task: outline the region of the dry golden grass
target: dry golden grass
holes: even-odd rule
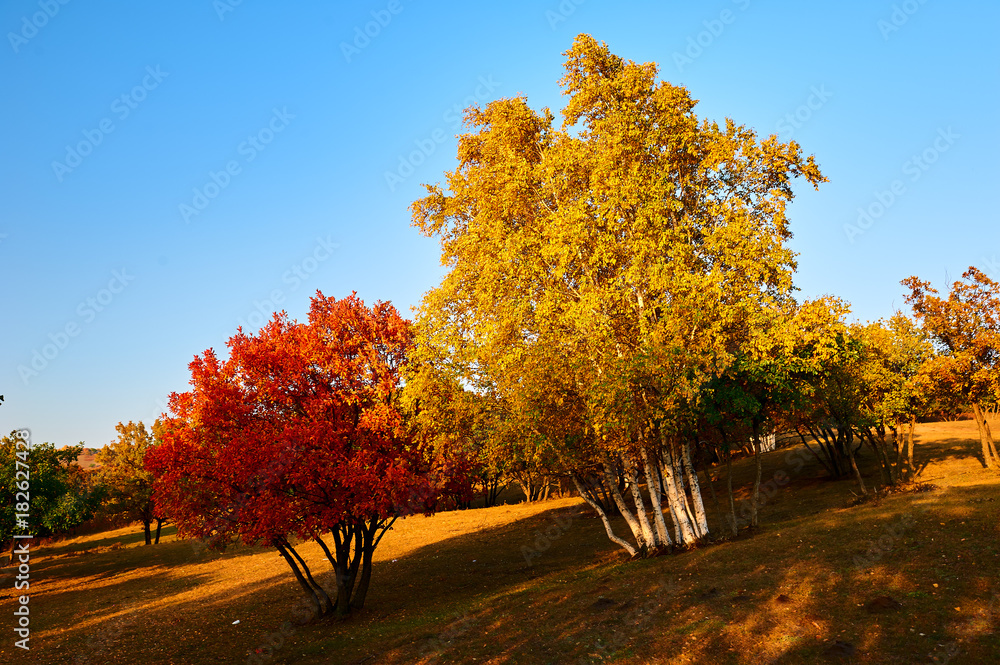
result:
[[[823,481],[821,470],[810,464],[797,473],[785,461],[786,449],[765,456],[764,480],[783,469],[792,477],[762,509],[762,528],[755,534],[681,554],[630,563],[607,540],[600,524],[577,498],[457,512],[401,521],[379,547],[367,609],[347,619],[292,625],[302,595],[284,563],[273,550],[238,548],[223,553],[203,552],[168,529],[160,546],[145,547],[135,527],[81,537],[42,548],[32,559],[32,649],[29,655],[13,647],[10,627],[0,649],[0,662],[67,663],[243,663],[256,653],[274,663],[408,664],[413,663],[856,663],[1000,663],[1000,475],[982,470],[973,422],[918,425],[920,480],[936,486],[928,491],[896,493],[851,508],[852,481]],[[315,545],[301,546],[315,572],[330,571]],[[10,608],[14,595],[11,568],[5,568],[0,603]],[[903,605],[872,613],[867,606],[883,595]],[[752,469],[748,459],[736,467],[744,498]],[[526,559],[522,548],[533,548],[547,530],[551,539],[537,557]]]

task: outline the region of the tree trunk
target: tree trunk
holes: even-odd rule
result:
[[[983,422],[983,415],[978,403],[973,402],[972,405],[974,417],[976,422],[981,444],[983,463],[986,468],[993,468],[993,461],[986,439]]]
[[[678,490],[678,480],[675,473],[676,467],[672,447],[665,434],[661,432],[661,440],[663,456],[662,472],[664,485],[667,492],[668,504],[679,531],[677,540],[679,544],[688,545],[693,544],[697,539],[687,512],[686,497]]]
[[[573,475],[573,481],[580,495],[596,512],[604,525],[607,534],[610,540],[620,546],[628,552],[630,556],[635,557],[638,553],[635,547],[614,533],[612,526],[606,513],[599,502],[595,500],[585,488],[576,475]]]
[[[677,495],[680,500],[680,505],[679,509],[682,509],[687,522],[690,526],[696,540],[701,537],[699,531],[694,513],[688,500],[688,493],[686,485],[682,452],[678,451],[676,447],[676,441],[672,436],[669,443],[670,447],[670,459],[672,460],[673,472],[673,479],[677,488]]]
[[[832,478],[838,479],[844,475],[836,453],[836,449],[828,438],[827,430],[818,426],[814,429],[812,425],[807,424],[805,427],[812,437],[817,443],[821,451],[828,461],[829,465],[824,464],[830,472]],[[803,441],[805,443],[804,437],[800,434]]]
[[[334,557],[332,561],[336,577],[337,597],[334,603],[334,610],[341,615],[348,614],[350,607],[350,597],[354,584],[354,578],[351,571],[352,566],[351,553],[355,527],[352,523],[338,526],[330,530],[334,540]]]
[[[752,442],[755,461],[755,479],[753,489],[751,505],[751,526],[755,528],[759,525],[758,516],[759,494],[762,472],[762,465],[759,436],[759,426],[755,423],[753,427],[753,438]]]
[[[280,542],[274,541],[272,544],[277,548],[279,552],[286,561],[300,585],[306,592],[312,600],[315,608],[317,616],[322,616],[324,612],[318,596],[315,589],[309,584],[303,576],[294,559]]]
[[[647,510],[641,492],[639,485],[639,478],[638,465],[633,463],[629,472],[630,484],[630,490],[636,510],[636,514],[642,533],[645,542],[650,550],[656,549],[658,543],[647,515]]]
[[[893,439],[891,448],[887,445],[887,455],[891,452],[890,481],[892,485],[896,485],[901,479],[901,470],[905,463],[905,442],[901,442],[900,426],[898,426],[892,429],[892,435]]]
[[[660,497],[659,478],[655,468],[650,461],[649,456],[645,448],[641,448],[641,453],[648,490],[654,515],[654,520],[657,536],[658,546],[668,547],[672,544],[664,519]]]
[[[143,520],[144,530],[145,545],[152,545],[151,532],[151,520]]]
[[[357,523],[354,527],[353,552],[347,574],[344,578],[345,582],[344,588],[338,589],[338,600],[342,595],[348,604],[337,611],[342,615],[346,615],[350,612],[351,604],[351,600],[359,578],[359,572],[361,564],[363,560],[363,523]],[[347,543],[347,550],[351,549],[350,543]]]
[[[350,604],[353,609],[363,609],[370,582],[372,567],[372,560],[375,543],[375,533],[380,521],[376,520],[369,525],[359,527],[362,532],[362,559],[360,576]]]
[[[709,486],[710,492],[716,511],[717,519],[721,529],[721,525],[725,524],[725,519],[722,507],[714,487],[714,482],[711,476],[711,470],[707,465],[705,468],[706,478],[706,482]]]
[[[612,496],[622,516],[625,520],[633,534],[638,546],[639,550],[644,550],[648,544],[644,541],[642,529],[637,519],[630,511],[619,489],[615,478],[612,477],[610,460],[606,455],[605,460],[604,471],[607,484],[609,485]]]
[[[661,459],[661,463],[657,470],[657,475],[660,484],[661,496],[665,498],[667,508],[666,513],[670,518],[670,522],[673,527],[674,535],[674,541],[679,545],[683,543],[683,538],[680,529],[680,521],[675,513],[676,508],[674,504],[670,499],[669,493],[667,489],[667,484],[662,472],[664,463]]]
[[[891,475],[890,462],[886,453],[884,443],[877,440],[874,433],[869,427],[859,431],[859,435],[863,441],[866,437],[874,452],[883,484],[887,486],[892,484],[891,479]]]
[[[988,419],[984,416],[984,426],[988,447],[996,463],[1000,464],[1000,456],[995,446],[995,442],[992,436]]]
[[[157,523],[155,535],[155,539],[154,544],[159,544],[161,532],[162,525],[164,520],[161,518],[156,518]]]
[[[297,561],[309,585],[313,588],[321,606],[321,613],[325,614],[333,610],[331,599],[322,586],[315,581],[308,566],[304,560],[290,543],[286,540],[283,544],[286,549]]]
[[[732,471],[732,451],[727,449],[726,465],[727,463],[727,488],[730,512],[730,521],[733,537],[738,536],[738,525],[736,517],[734,496],[733,492]]]
[[[983,456],[985,468],[994,469],[1000,461],[992,437],[991,431],[983,409],[978,403],[973,402],[973,412],[979,429]]]
[[[605,512],[610,515],[618,515],[617,506],[610,494],[607,482],[603,477],[597,476],[597,485],[601,493],[601,497],[597,497],[596,491],[594,495],[597,500],[601,502],[602,507]]]
[[[908,426],[907,437],[907,454],[908,462],[911,474],[915,473],[916,468],[914,464],[914,437],[915,415],[912,415]]]
[[[867,491],[854,455],[854,449],[852,445],[852,441],[850,436],[845,436],[846,442],[846,448],[850,466],[859,485],[859,487],[863,496],[867,496]]]
[[[703,540],[709,536],[709,531],[706,513],[697,472],[694,468],[690,450],[690,442],[685,441],[682,449],[683,461],[690,491],[695,515],[695,523],[698,528],[698,537]]]

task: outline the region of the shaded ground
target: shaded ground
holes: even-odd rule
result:
[[[974,422],[918,424],[917,461],[930,491],[893,494],[878,502],[849,507],[853,483],[825,481],[816,463],[800,464],[794,447],[765,455],[764,481],[781,469],[791,478],[763,506],[758,533],[686,553],[637,562],[626,562],[581,501],[571,498],[405,519],[385,538],[377,554],[368,608],[347,620],[298,625],[288,623],[301,614],[301,592],[275,551],[239,548],[219,554],[176,539],[174,528],[165,528],[163,544],[145,548],[135,527],[85,536],[41,549],[31,560],[32,649],[29,655],[13,647],[10,628],[0,647],[0,662],[73,663],[245,663],[254,654],[274,663],[406,664],[411,663],[932,663],[1000,663],[1000,474],[986,472],[978,462]],[[0,606],[13,608],[12,572],[3,569]],[[301,547],[314,571],[329,572],[316,546]],[[737,466],[738,481],[746,497],[752,471],[749,459]],[[721,530],[706,488],[712,527]]]

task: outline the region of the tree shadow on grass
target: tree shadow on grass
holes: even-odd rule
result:
[[[74,538],[70,541],[65,541],[45,544],[46,551],[58,554],[70,553],[101,548],[111,546],[117,543],[125,546],[129,546],[144,543],[144,533],[140,524],[137,531],[88,541],[85,536]],[[161,542],[168,536],[176,535],[176,526],[171,525],[162,527],[161,534]],[[155,526],[152,531],[155,538]]]
[[[605,538],[599,522],[582,518],[528,565],[519,550],[556,521],[560,511],[547,512],[511,525],[520,538],[509,538],[502,548],[471,533],[411,554],[395,580],[377,570],[381,596],[387,581],[406,587],[420,605],[408,602],[379,613],[379,631],[396,635],[396,644],[382,652],[340,651],[347,662],[377,655],[375,662],[421,662],[427,648],[447,663],[491,659],[496,663],[629,662],[687,657],[701,663],[752,662],[811,663],[840,658],[838,648],[860,656],[852,662],[921,662],[953,643],[974,662],[996,662],[1000,647],[991,632],[1000,625],[1000,603],[991,617],[983,618],[984,608],[1000,589],[990,588],[998,560],[995,508],[985,512],[968,509],[996,492],[997,483],[947,488],[933,493],[893,495],[879,504],[837,509],[822,519],[776,519],[752,537],[679,555],[626,563]],[[869,613],[868,603],[889,594],[904,607]],[[470,560],[481,563],[489,551],[489,576],[481,580]],[[449,561],[447,572],[434,566],[434,556]],[[344,647],[344,640],[327,639],[330,648]],[[358,642],[372,642],[362,629]],[[421,631],[412,630],[420,611]],[[980,538],[990,531],[988,544]]]
[[[33,570],[50,578],[73,579],[83,575],[99,579],[123,570],[133,570],[146,567],[171,568],[218,558],[232,558],[257,554],[262,548],[239,545],[232,546],[221,552],[210,548],[200,541],[175,539],[176,529],[172,527],[168,531],[165,527],[161,543],[149,546],[137,545],[132,534],[120,535],[74,543],[64,547],[54,546],[42,547],[34,553]],[[3,573],[12,574],[13,568],[8,568]]]
[[[136,662],[146,654],[151,662],[244,662],[248,654],[269,654],[272,663],[420,663],[441,662],[550,663],[671,661],[682,656],[703,663],[825,662],[824,652],[840,640],[856,649],[854,662],[923,662],[932,643],[958,642],[967,662],[995,662],[996,648],[979,613],[992,590],[988,574],[996,569],[996,504],[979,502],[996,492],[996,484],[950,488],[930,493],[893,495],[878,505],[868,504],[804,520],[801,515],[809,496],[799,496],[800,513],[776,511],[754,536],[681,554],[630,562],[607,539],[601,524],[580,501],[562,500],[536,513],[441,540],[375,563],[368,606],[347,619],[293,625],[303,594],[275,553],[273,563],[244,557],[220,558],[218,568],[181,578],[182,566],[170,569],[178,588],[154,585],[158,568],[150,576],[88,591],[88,602],[101,609],[115,650],[87,647],[87,635],[103,630],[93,622],[76,629],[68,618],[56,655],[73,655],[88,648],[101,656],[92,662]],[[888,594],[903,604],[902,610],[870,615],[864,606],[874,597]],[[866,567],[853,560],[888,533],[892,536]],[[488,515],[466,510],[466,529],[488,521]],[[929,508],[899,530],[886,530],[924,505]],[[316,553],[302,546],[316,573],[325,573]],[[243,560],[255,565],[244,572],[229,570]],[[201,586],[206,592],[195,598],[178,596]],[[134,597],[141,605],[131,614],[126,610]],[[430,530],[433,518],[414,526]],[[229,581],[220,584],[218,576],[231,573]],[[989,543],[981,539],[993,524]]]
[[[515,549],[513,559],[496,543],[532,542],[531,528],[545,528],[550,512],[423,547],[391,561],[376,562],[368,608],[344,620],[323,620],[303,626],[294,625],[304,594],[274,551],[256,552],[254,557],[223,555],[208,567],[182,576],[186,560],[183,552],[175,552],[160,564],[148,561],[152,548],[135,547],[45,562],[41,561],[32,573],[55,584],[50,590],[43,588],[32,599],[32,608],[39,616],[33,633],[45,646],[34,652],[44,662],[60,662],[84,654],[94,662],[243,662],[248,655],[280,643],[271,662],[297,662],[306,654],[326,654],[331,636],[348,644],[359,628],[387,638],[397,631],[406,639],[437,638],[439,625],[445,625],[490,594],[507,592],[540,574],[531,569],[545,570],[569,554],[580,555],[567,540],[551,546],[544,559],[530,566]],[[299,547],[319,579],[330,567],[318,560],[318,546]],[[591,535],[582,540],[595,552],[610,544]],[[245,572],[229,570],[243,559],[252,563]],[[185,545],[176,541],[158,549],[166,554]],[[190,592],[202,588],[206,592],[192,599]],[[230,579],[220,582],[219,577],[228,574]],[[73,585],[86,576],[86,584]]]
[[[60,657],[86,650],[88,635],[103,630],[117,646],[92,662],[244,662],[248,654],[269,654],[272,663],[417,663],[446,662],[547,663],[672,661],[682,656],[703,663],[824,662],[838,640],[854,649],[853,662],[924,662],[931,646],[954,644],[961,654],[952,662],[996,662],[999,602],[994,612],[989,605],[998,563],[996,481],[886,497],[880,502],[845,508],[851,481],[825,482],[818,478],[819,464],[806,465],[761,509],[762,528],[731,542],[632,563],[607,539],[602,525],[579,500],[559,500],[536,506],[475,510],[404,521],[399,528],[437,534],[438,540],[375,561],[367,608],[347,618],[294,625],[304,595],[274,552],[246,552],[221,555],[214,566],[187,572],[185,557],[153,564],[144,559],[167,545],[191,547],[173,540],[154,548],[132,547],[136,561],[116,551],[52,561],[53,568],[38,573],[68,579],[83,574],[112,576],[124,569],[148,567],[149,575],[88,589],[68,589],[39,604],[39,612],[51,614],[51,641]],[[54,604],[70,607],[79,593],[97,610],[86,627],[75,628],[71,616],[54,611]],[[878,595],[891,595],[903,608],[870,615],[865,606]],[[318,577],[330,578],[317,546],[300,548]],[[779,451],[764,456],[765,480],[785,463]],[[391,552],[396,533],[389,533],[380,551]],[[505,522],[491,517],[513,510],[518,516]],[[749,479],[751,461],[736,473]],[[628,533],[620,518],[614,522],[618,534]],[[134,598],[138,606],[131,615],[125,609]],[[115,629],[129,615],[135,621]]]
[[[438,621],[415,640],[445,653],[457,644],[455,662],[471,662],[471,658],[499,657],[498,662],[617,662],[626,662],[642,651],[642,638],[629,632],[628,624],[657,623],[644,617],[669,600],[701,564],[718,568],[699,594],[719,597],[711,582],[726,579],[734,605],[721,619],[706,613],[713,600],[696,595],[679,603],[691,619],[672,632],[663,626],[666,651],[647,652],[648,657],[701,652],[704,662],[755,662],[753,639],[734,639],[721,628],[734,625],[762,642],[761,650],[784,662],[816,662],[816,658],[837,657],[837,637],[855,630],[854,651],[899,653],[908,659],[924,646],[908,647],[909,631],[899,643],[878,630],[868,636],[858,626],[883,625],[886,621],[857,612],[879,589],[906,588],[940,568],[937,556],[919,556],[928,534],[896,543],[894,532],[882,533],[891,520],[901,520],[922,505],[947,525],[971,502],[988,500],[997,487],[994,478],[984,476],[983,484],[919,494],[895,494],[874,503],[848,508],[854,479],[829,482],[822,478],[822,467],[814,460],[803,465],[761,510],[762,527],[729,543],[650,561],[623,563],[621,552],[607,541],[599,522],[591,518],[587,528],[559,530],[557,511],[517,521],[518,540],[503,539],[508,530],[464,535],[413,553],[398,563],[410,570],[395,581],[437,609],[424,616]],[[757,616],[778,617],[787,601],[776,602],[777,589],[811,577],[821,581],[846,620],[816,622],[799,616],[829,609],[832,600],[818,596],[800,606],[796,620],[807,627],[799,634],[769,629]],[[880,588],[863,576],[840,594],[836,587],[853,569],[855,558],[869,555],[875,543],[875,564],[884,565],[900,554],[917,558]],[[975,471],[974,440],[945,438],[916,448],[919,456],[954,458]],[[412,662],[412,635],[400,625],[400,645],[379,653],[349,652],[359,660],[377,654],[380,662]],[[781,551],[797,539],[816,543],[801,553],[815,568],[781,577],[799,561]],[[503,562],[491,565],[485,581],[466,573],[473,558],[479,565],[491,548],[505,553]],[[982,603],[982,590],[954,587],[943,604]],[[764,477],[787,466],[781,450],[764,456]],[[413,607],[398,604],[394,612],[379,613],[380,621],[391,622],[396,614],[412,618]],[[983,549],[985,569],[996,564],[994,546]],[[621,586],[634,575],[654,580],[645,586]],[[749,482],[753,462],[749,459],[735,474]],[[878,479],[873,456],[868,454],[869,487]],[[939,544],[955,536],[948,528],[937,526]],[[446,572],[435,568],[433,558],[446,558],[452,565]],[[692,638],[713,648],[703,653],[687,644]],[[970,637],[970,653],[976,653],[974,642],[989,643],[987,636]],[[487,625],[491,636],[480,646],[473,645]],[[542,623],[557,620],[554,629],[534,623],[536,616]],[[996,537],[996,530],[987,519],[982,526]],[[618,534],[628,533],[619,519],[615,521]],[[573,611],[559,619],[560,607],[570,607]],[[375,567],[379,582],[385,582],[381,568]],[[550,540],[545,552],[535,543]],[[805,632],[818,631],[808,642]],[[718,517],[712,527],[721,532]]]
[[[453,595],[465,585],[476,591],[464,611],[456,598],[450,621],[463,629],[449,633],[446,620],[422,637],[425,644],[435,645],[442,661],[463,662],[492,658],[496,663],[638,662],[684,658],[703,663],[815,663],[853,650],[855,662],[923,662],[935,654],[941,660],[948,649],[961,651],[965,662],[998,662],[1000,646],[993,631],[1000,627],[1000,602],[989,608],[999,590],[991,587],[998,559],[995,525],[989,544],[971,542],[995,524],[996,514],[969,511],[968,506],[996,491],[996,483],[942,490],[939,496],[901,495],[877,505],[864,505],[847,513],[851,518],[775,524],[768,533],[675,556],[625,563],[603,542],[598,523],[580,529],[578,540],[569,528],[564,537],[565,553],[555,545],[525,570],[523,562],[512,562],[516,542],[510,543],[487,588],[476,589],[475,580],[457,570]],[[472,535],[457,538],[432,552],[453,562],[483,551]],[[414,595],[442,608],[448,606],[438,578],[427,584],[412,583]],[[403,640],[394,650],[381,654],[378,662],[418,662],[412,641]],[[427,570],[432,551],[414,552],[411,568]],[[869,604],[886,594],[903,606],[869,610]],[[869,565],[856,565],[854,557],[867,555],[871,542],[879,547]],[[517,523],[535,531],[555,514]],[[398,608],[404,617],[414,608]],[[954,521],[966,514],[966,525]],[[917,512],[912,522],[902,517]]]
[[[388,567],[377,563],[367,617],[377,617],[377,633],[395,644],[377,652],[360,648],[340,637],[315,636],[326,652],[341,649],[346,662],[375,657],[377,662],[419,662],[438,653],[444,661],[466,662],[505,654],[498,662],[591,662],[630,662],[631,654],[641,653],[640,639],[617,625],[619,615],[630,617],[624,623],[648,623],[653,605],[663,605],[688,573],[692,561],[722,561],[737,573],[743,560],[756,564],[739,575],[722,569],[716,577],[750,589],[733,593],[737,604],[725,621],[746,627],[782,583],[774,569],[757,590],[745,581],[762,570],[758,549],[764,541],[782,546],[801,532],[820,543],[829,538],[859,545],[844,551],[842,546],[813,572],[824,579],[838,579],[856,555],[865,555],[868,541],[859,541],[871,518],[882,524],[892,512],[927,500],[941,508],[963,504],[940,496],[958,496],[978,489],[948,490],[933,497],[909,494],[893,495],[877,504],[848,508],[854,479],[824,480],[822,467],[814,460],[806,463],[761,510],[762,528],[728,543],[650,561],[624,563],[621,551],[607,541],[600,523],[580,507],[576,526],[562,529],[567,517],[556,510],[523,519],[507,527],[459,536],[413,552]],[[749,662],[746,642],[714,636],[724,621],[707,616],[693,618],[682,631],[667,634],[679,655],[690,636],[707,627],[713,631],[697,640],[717,647],[703,662]],[[824,629],[817,644],[797,644],[802,636],[766,633],[759,627],[760,637],[775,640],[781,648],[767,647],[774,657],[811,662],[836,642],[836,634]],[[928,455],[950,454],[968,460],[974,441],[945,439],[940,445],[923,447]],[[764,477],[787,466],[781,450],[764,455]],[[620,586],[636,572],[654,581],[640,590]],[[498,628],[498,613],[531,626]],[[747,459],[736,474],[748,486],[753,462]],[[706,494],[711,525],[717,534],[724,531]],[[545,627],[563,607],[573,610],[552,628]],[[694,615],[708,608],[707,601],[685,604]],[[421,603],[400,602],[394,595],[401,590]],[[877,473],[873,464],[867,469],[870,486]],[[623,522],[616,520],[617,533],[628,534]],[[491,637],[475,645],[488,625]],[[815,609],[824,608],[826,600],[818,600]],[[852,597],[843,607],[857,607]],[[744,486],[738,501],[750,493]],[[618,597],[602,596],[618,589]],[[995,483],[982,486],[995,492]],[[775,562],[784,555],[774,552]],[[869,647],[880,647],[877,639]]]
[[[233,606],[252,613],[255,606],[271,602],[267,590],[280,585],[288,571],[282,559],[268,560],[269,551],[242,546],[223,553],[194,549],[189,542],[173,540],[156,546],[106,550],[94,554],[48,559],[41,555],[31,563],[31,584],[32,650],[26,662],[121,663],[148,662],[236,662],[231,654],[240,649],[242,640],[235,634],[226,644],[226,657],[220,660],[218,647],[210,647],[199,661],[188,657],[199,652],[199,645],[227,637],[226,627],[231,625],[215,608]],[[18,594],[6,583],[0,593],[0,602],[7,603],[7,596]],[[220,583],[220,575],[231,578]]]
[[[879,505],[863,505],[851,511],[851,520],[836,521],[836,539],[823,531],[832,525],[822,523],[781,529],[781,541],[809,556],[782,557],[778,569],[749,570],[737,557],[727,562],[728,583],[753,584],[769,579],[769,598],[753,603],[734,603],[734,589],[729,585],[712,606],[697,608],[725,626],[740,626],[701,634],[693,662],[754,662],[751,654],[776,663],[853,662],[942,662],[998,662],[1000,642],[995,635],[1000,626],[1000,591],[992,574],[1000,560],[996,531],[996,509],[976,510],[969,508],[996,493],[996,482],[944,489],[934,495],[899,495]],[[715,551],[710,556],[728,558],[729,552]],[[758,558],[748,551],[744,559]],[[778,541],[773,532],[768,540]],[[758,541],[757,548],[769,549]]]

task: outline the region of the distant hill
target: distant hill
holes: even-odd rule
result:
[[[87,448],[85,447],[77,459],[77,465],[84,469],[93,468],[100,466],[96,461],[96,457],[99,449],[95,448]],[[63,449],[70,446],[64,446],[59,449]]]

